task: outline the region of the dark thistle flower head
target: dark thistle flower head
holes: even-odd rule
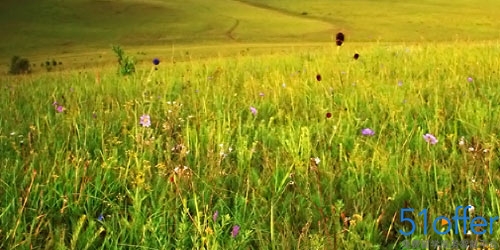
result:
[[[357,53],[355,53],[353,57],[356,61],[359,57],[359,54]]]
[[[154,58],[152,62],[153,62],[154,65],[159,65],[160,61],[158,58]]]
[[[333,117],[332,116],[332,115],[329,111],[327,114],[326,112],[326,117],[329,118]]]
[[[321,75],[319,74],[317,74],[316,77],[317,81],[321,81],[322,79]]]
[[[344,38],[345,38],[343,33],[341,32],[340,32],[336,34],[336,44],[337,46],[341,46],[343,43],[344,42]]]

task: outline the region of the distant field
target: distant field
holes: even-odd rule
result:
[[[149,45],[194,45],[247,42],[260,42],[329,41],[332,32],[339,28],[327,22],[293,16],[235,1],[226,0],[138,1],[131,0],[123,1],[59,1],[51,0],[34,3],[30,1],[11,1],[3,4],[1,8],[0,27],[5,37],[0,43],[0,54],[7,57],[12,53],[69,53],[107,48],[112,44],[121,44],[130,46]]]
[[[146,52],[157,53],[163,52],[162,57],[172,56],[176,53],[190,51],[193,58],[217,56],[222,53],[233,55],[248,48],[257,48],[262,52],[278,43],[283,47],[311,45],[316,46],[331,42],[333,34],[341,30],[346,33],[348,42],[404,42],[409,43],[429,41],[478,40],[492,40],[500,38],[500,20],[495,16],[500,10],[500,1],[483,1],[479,4],[472,0],[462,0],[451,2],[442,0],[426,1],[326,1],[274,0],[270,1],[256,0],[235,1],[231,0],[141,0],[103,1],[79,0],[66,1],[50,0],[41,1],[15,0],[4,0],[0,6],[0,29],[3,37],[0,41],[0,61],[5,68],[13,55],[27,56],[37,64],[53,58],[64,60],[68,69],[75,63],[79,68],[83,65],[95,65],[96,61],[107,63],[114,59],[107,56],[112,44],[119,44],[136,53]],[[172,52],[172,47],[185,49]]]
[[[411,41],[428,42],[439,41],[462,40],[472,41],[477,40],[495,40],[500,38],[500,20],[498,16],[500,9],[500,1],[492,0],[479,1],[473,0],[458,0],[454,1],[438,0],[409,1],[401,0],[338,0],[334,1],[326,0],[305,1],[301,0],[241,0],[252,5],[270,9],[278,12],[302,16],[335,24],[350,35],[351,41],[403,41],[407,42]]]

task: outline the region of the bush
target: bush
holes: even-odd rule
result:
[[[119,67],[118,72],[121,75],[129,75],[135,72],[135,61],[132,57],[128,56],[126,56],[123,50],[120,46],[113,46],[113,50],[117,56],[118,58]]]
[[[13,56],[11,60],[10,70],[9,73],[12,74],[23,74],[30,73],[31,71],[30,63],[28,59],[24,58],[20,58],[19,56]]]

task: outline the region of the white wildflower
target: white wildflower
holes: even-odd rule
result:
[[[321,158],[317,157],[315,158],[314,159],[314,160],[317,166],[319,164],[321,160],[319,159]]]

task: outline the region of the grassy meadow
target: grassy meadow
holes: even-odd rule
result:
[[[13,52],[37,65],[53,58],[64,62],[50,71],[34,66],[32,74],[0,76],[0,249],[401,249],[405,240],[447,241],[458,240],[500,240],[499,221],[494,222],[492,234],[472,235],[461,229],[443,233],[448,226],[440,221],[433,230],[434,219],[440,216],[453,217],[457,206],[474,205],[473,215],[489,219],[500,215],[499,136],[500,132],[500,44],[497,36],[500,22],[493,18],[500,4],[490,0],[476,6],[473,1],[459,0],[454,6],[439,0],[409,3],[401,1],[322,1],[237,1],[137,1],[46,1],[24,7],[10,0],[0,5],[0,25],[9,39],[0,41],[0,57],[6,72]],[[117,74],[118,66],[110,44],[121,44],[127,54],[136,58],[136,72],[125,77]],[[406,237],[398,230],[411,231],[411,225],[400,220],[403,208],[414,208],[414,212],[404,214],[415,221],[415,232]],[[335,46],[335,35],[339,30],[347,34],[343,46]],[[428,208],[427,221],[419,212]],[[381,16],[389,9],[398,14]],[[159,30],[170,30],[166,39]],[[25,29],[25,37],[14,30]]]

